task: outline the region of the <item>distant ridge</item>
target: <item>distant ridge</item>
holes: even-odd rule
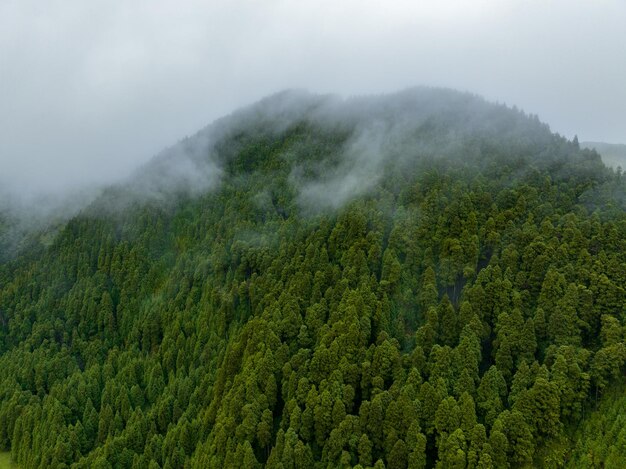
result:
[[[602,142],[583,142],[579,145],[584,148],[595,149],[601,156],[603,161],[608,165],[614,167],[621,166],[623,169],[626,165],[626,144],[614,144]]]

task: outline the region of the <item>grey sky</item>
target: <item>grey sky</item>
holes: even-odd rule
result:
[[[234,109],[285,88],[305,88],[315,92],[332,92],[344,95],[389,92],[415,85],[445,86],[466,90],[534,112],[555,131],[584,139],[626,143],[626,1],[622,0],[542,0],[332,1],[237,1],[0,0],[0,184],[28,191],[60,189],[113,180],[123,176],[162,149]]]

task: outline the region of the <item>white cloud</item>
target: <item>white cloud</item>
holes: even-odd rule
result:
[[[0,181],[9,179],[13,184],[41,189],[116,179],[163,148],[231,110],[282,88],[307,88],[313,91],[355,94],[388,91],[420,84],[449,86],[474,91],[539,114],[552,128],[569,136],[578,133],[582,139],[626,141],[626,122],[622,116],[626,103],[626,3],[618,0],[581,1],[550,0],[408,1],[211,1],[150,1],[4,0],[0,5]]]

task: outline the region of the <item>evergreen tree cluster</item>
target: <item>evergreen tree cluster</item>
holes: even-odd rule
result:
[[[369,188],[337,208],[312,210],[314,200],[304,204],[299,184],[342,170],[341,156],[354,134],[353,123],[326,127],[303,117],[272,131],[252,118],[245,129],[226,133],[215,148],[223,171],[219,187],[199,195],[180,194],[167,205],[148,200],[134,202],[115,213],[100,210],[110,194],[66,223],[48,244],[34,242],[0,265],[0,446],[23,468],[373,468],[377,469],[543,467],[617,467],[626,460],[622,379],[626,364],[625,326],[626,226],[623,174],[606,168],[597,154],[550,132],[546,126],[516,110],[484,104],[475,124],[459,103],[478,99],[451,93],[444,111],[408,130],[398,158],[383,161],[375,182],[360,181]],[[446,152],[436,152],[446,140]]]

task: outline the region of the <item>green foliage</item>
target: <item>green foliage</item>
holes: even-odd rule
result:
[[[12,469],[15,467],[11,460],[11,456],[9,452],[4,452],[0,453],[0,469]]]
[[[626,405],[626,390],[623,380],[608,391],[599,404],[588,410],[589,414],[577,424],[571,440],[576,442],[568,467],[620,467],[626,459],[626,427],[624,423],[624,409]]]
[[[0,266],[0,450],[9,451],[21,468],[68,467],[84,468],[331,467],[528,467],[577,461],[581,466],[623,461],[623,398],[607,399],[626,364],[624,292],[626,281],[626,215],[614,196],[624,191],[621,175],[604,168],[595,152],[582,150],[519,112],[484,104],[469,131],[461,122],[464,110],[456,97],[450,111],[420,123],[400,158],[389,159],[368,191],[333,210],[312,210],[297,184],[342,170],[340,156],[351,141],[351,123],[333,128],[304,120],[271,132],[263,127],[225,134],[215,147],[225,172],[219,188],[195,197],[179,196],[166,206],[151,202],[130,204],[117,214],[98,212],[109,196],[67,223],[48,246],[34,244]],[[441,155],[429,154],[422,142],[442,149],[455,130],[461,139]],[[575,443],[572,430],[583,417],[589,419],[578,431],[588,443]],[[597,430],[605,424],[618,445],[613,449]],[[607,412],[584,416],[599,398]]]

